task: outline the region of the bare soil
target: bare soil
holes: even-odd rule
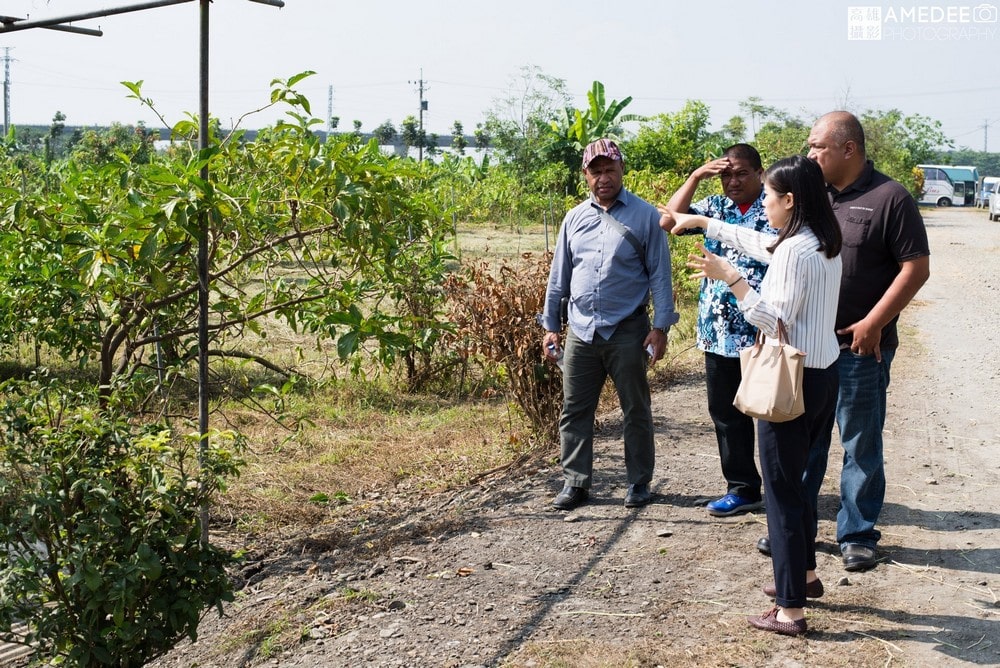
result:
[[[753,548],[766,529],[762,513],[719,519],[707,515],[702,505],[724,492],[714,435],[707,417],[699,356],[690,355],[687,374],[654,394],[658,453],[654,504],[634,511],[623,507],[624,479],[618,413],[601,417],[592,501],[569,515],[548,506],[562,481],[553,453],[483,476],[468,488],[418,500],[393,490],[374,490],[340,522],[277,536],[252,546],[239,577],[240,593],[223,618],[208,614],[195,644],[185,644],[153,665],[161,667],[326,666],[900,666],[1000,664],[1000,377],[1000,227],[979,210],[927,210],[933,276],[901,319],[904,340],[893,365],[885,451],[889,484],[877,569],[858,574],[843,571],[835,540],[840,450],[836,435],[820,503],[819,572],[828,592],[807,609],[810,632],[803,638],[778,637],[749,628],[744,618],[771,606],[759,588],[772,579],[770,562]]]

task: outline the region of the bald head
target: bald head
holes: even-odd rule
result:
[[[832,137],[836,140],[838,144],[843,145],[850,141],[854,143],[858,152],[864,157],[866,153],[865,136],[861,123],[855,115],[846,111],[834,111],[823,115],[815,124],[825,123],[829,129]]]
[[[853,114],[845,111],[834,111],[824,115],[815,122],[810,132],[808,142],[809,148],[808,157],[818,163],[828,184],[840,191],[855,181],[863,171],[866,163],[865,135],[860,122]]]

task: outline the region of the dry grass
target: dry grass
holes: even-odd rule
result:
[[[502,467],[524,456],[557,459],[557,445],[536,443],[529,424],[513,403],[502,399],[452,400],[428,395],[414,396],[360,389],[351,381],[344,390],[331,385],[298,397],[292,411],[301,426],[295,433],[279,426],[268,415],[239,406],[224,412],[225,422],[239,429],[248,438],[247,467],[220,501],[215,514],[220,521],[252,535],[280,527],[309,527],[341,517],[361,500],[395,498],[399,503],[412,502],[420,496],[464,485],[483,472]],[[668,383],[691,362],[679,359],[654,371],[653,385]],[[614,409],[618,401],[610,382],[602,394],[602,411]]]
[[[267,337],[253,344],[253,351],[319,381],[293,398],[282,410],[286,424],[298,425],[294,431],[281,426],[271,417],[252,406],[230,405],[213,418],[216,424],[235,427],[249,439],[248,466],[239,480],[235,481],[216,507],[216,520],[246,535],[259,535],[281,528],[316,526],[345,518],[368,502],[395,499],[396,506],[428,494],[465,485],[476,476],[530,455],[557,460],[558,446],[535,442],[530,425],[513,403],[502,396],[458,400],[429,395],[401,395],[390,378],[366,382],[350,380],[329,351],[278,323],[270,324]],[[542,225],[514,230],[480,226],[459,228],[457,245],[466,262],[478,257],[493,263],[506,259],[515,263],[522,253],[545,251],[545,231]],[[672,333],[671,356],[653,372],[653,384],[666,383],[685,366],[680,358],[692,343]],[[603,408],[613,409],[618,403],[610,382],[602,395]],[[688,314],[674,332],[692,331],[693,315]]]
[[[248,467],[219,503],[219,516],[252,533],[280,526],[315,524],[339,515],[341,508],[361,499],[422,494],[466,483],[473,474],[500,466],[529,451],[534,445],[529,426],[508,403],[498,400],[471,402],[451,401],[431,396],[399,396],[388,393],[362,401],[335,390],[320,390],[298,398],[299,421],[303,425],[295,434],[279,428],[268,416],[243,410],[226,414],[249,439]]]

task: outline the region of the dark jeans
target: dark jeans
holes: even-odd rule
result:
[[[767,499],[766,512],[776,590],[775,603],[780,606],[797,608],[805,605],[806,571],[816,569],[815,546],[816,499],[807,488],[803,478],[811,450],[825,448],[828,452],[837,401],[839,381],[838,367],[836,363],[825,369],[805,369],[803,380],[805,414],[793,420],[781,424],[758,420],[758,439],[765,494]]]
[[[560,423],[561,461],[566,482],[570,486],[590,488],[592,481],[594,420],[602,388],[608,376],[613,379],[623,413],[625,460],[628,484],[646,484],[651,481],[654,465],[654,436],[650,392],[646,373],[648,356],[642,344],[649,331],[649,319],[644,313],[622,321],[610,339],[606,340],[596,334],[592,343],[586,343],[569,330],[565,343],[563,381],[564,400]]]
[[[723,475],[727,482],[727,491],[753,502],[761,501],[761,479],[756,464],[754,453],[754,420],[733,407],[733,400],[741,380],[740,360],[706,352],[705,357],[706,382],[709,413],[715,427]]]

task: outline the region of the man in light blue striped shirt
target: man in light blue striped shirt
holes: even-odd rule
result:
[[[659,225],[660,214],[655,207],[621,187],[625,163],[619,147],[612,140],[600,139],[586,146],[581,167],[592,196],[567,213],[559,232],[548,282],[543,320],[546,331],[542,343],[544,354],[555,360],[560,351],[560,300],[568,297],[568,324],[563,361],[563,408],[560,420],[561,459],[565,480],[564,488],[553,501],[554,508],[570,510],[587,500],[592,481],[594,419],[604,381],[611,375],[623,410],[625,459],[628,484],[625,507],[640,507],[652,500],[650,486],[655,460],[651,402],[646,367],[664,356],[669,328],[679,319],[673,305],[669,248]],[[651,328],[647,307],[651,298],[655,310]]]

